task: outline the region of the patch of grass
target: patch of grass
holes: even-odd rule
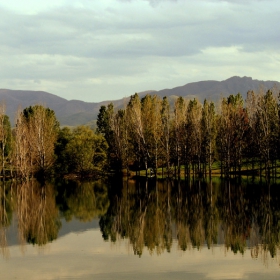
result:
[[[254,163],[254,169],[249,168],[252,167],[251,162],[244,161],[241,168],[241,172],[234,172],[232,167],[229,177],[239,176],[244,179],[262,177],[266,177],[266,173],[263,165],[260,173],[260,163]],[[174,178],[178,178],[178,171],[173,165],[168,171],[166,167],[159,167],[157,170],[157,178],[168,178],[166,177]],[[221,175],[221,164],[218,160],[212,164],[211,168],[212,178],[217,177],[218,179]],[[280,180],[280,161],[277,161],[276,166],[278,167],[271,169],[274,173],[271,172],[270,176],[275,182]],[[183,180],[185,179],[185,166],[181,164],[180,169],[180,179]],[[146,175],[146,170],[142,170],[138,173],[141,177]],[[193,174],[191,167],[189,176],[199,177],[198,173]],[[206,178],[209,174],[209,168],[207,165],[206,170]],[[201,174],[202,178],[204,174]]]

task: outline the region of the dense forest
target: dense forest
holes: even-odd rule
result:
[[[223,176],[245,172],[276,176],[277,172],[277,161],[280,155],[279,145],[280,137],[280,115],[279,98],[274,90],[263,91],[259,90],[258,94],[250,90],[245,101],[239,93],[220,100],[219,105],[205,99],[202,105],[197,99],[189,100],[179,97],[171,104],[166,97],[162,99],[155,95],[147,95],[141,99],[135,93],[124,108],[116,110],[112,104],[100,108],[97,121],[97,127],[95,131],[85,126],[80,126],[73,129],[60,127],[53,110],[39,105],[31,106],[22,110],[18,110],[13,130],[8,118],[5,114],[5,104],[0,105],[0,159],[2,175],[15,176],[25,178],[35,175],[39,176],[64,175],[94,176],[111,172],[140,174],[140,170],[145,170],[144,174],[149,175],[180,176],[194,174],[202,176],[212,174],[214,165]]]

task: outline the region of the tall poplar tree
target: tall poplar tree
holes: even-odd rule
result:
[[[180,171],[181,165],[185,158],[186,150],[186,113],[187,107],[186,102],[182,97],[178,97],[176,101],[175,102],[174,108],[173,131],[173,138],[175,153],[177,170],[178,174],[178,178],[180,175]]]
[[[277,148],[278,144],[277,140],[278,136],[279,126],[278,105],[276,96],[274,96],[272,91],[268,90],[265,94],[260,93],[257,100],[256,121],[256,125],[257,143],[261,159],[264,163],[266,172],[269,172],[270,164],[277,152]]]
[[[165,161],[165,165],[167,169],[168,174],[169,176],[170,170],[170,135],[171,131],[170,130],[171,123],[170,110],[170,106],[167,97],[164,97],[162,101],[161,108],[161,113],[162,131],[163,133],[161,141],[163,148],[163,161]]]
[[[208,165],[209,175],[211,178],[212,169],[212,165],[214,161],[214,156],[216,144],[216,119],[215,106],[213,102],[208,102],[205,98],[202,110],[201,128],[202,132],[202,152],[204,159],[204,163]]]
[[[147,173],[148,166],[148,162],[150,158],[149,148],[147,141],[147,133],[145,133],[145,129],[143,121],[145,122],[142,117],[142,106],[141,101],[137,93],[135,95],[131,96],[130,100],[127,106],[127,110],[129,123],[129,129],[136,158],[138,165],[139,170],[142,162]]]
[[[187,132],[187,149],[189,156],[189,158],[193,166],[193,171],[195,171],[195,165],[197,165],[197,170],[196,170],[199,174],[201,171],[201,159],[202,153],[201,155],[202,137],[201,127],[202,111],[202,107],[200,102],[196,99],[189,101],[187,109],[187,122],[186,126]]]

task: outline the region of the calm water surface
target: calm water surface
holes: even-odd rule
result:
[[[113,180],[113,182],[63,182],[47,183],[43,186],[35,181],[21,184],[13,182],[0,183],[0,205],[1,279],[280,279],[280,184],[241,180],[222,181],[215,179],[208,182],[195,180],[190,182],[162,181],[125,181]]]

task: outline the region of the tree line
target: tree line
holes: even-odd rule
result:
[[[44,178],[53,175],[62,175],[69,174],[88,175],[103,171],[106,160],[107,143],[102,135],[95,134],[93,130],[88,127],[82,126],[77,127],[72,130],[69,127],[61,128],[53,110],[40,105],[31,106],[23,110],[19,109],[16,115],[15,127],[12,129],[8,116],[5,113],[5,104],[0,104],[0,172],[3,177],[8,176],[26,179],[34,176]]]
[[[127,105],[122,109],[115,109],[112,103],[106,106],[101,106],[98,114],[96,132],[87,126],[79,126],[72,129],[67,127],[61,128],[56,118],[54,111],[41,105],[36,105],[17,111],[15,126],[12,130],[9,119],[5,114],[5,104],[0,104],[0,173],[5,176],[9,170],[9,176],[25,178],[35,175],[39,176],[75,174],[84,176],[102,174],[109,172],[135,171],[137,176],[141,170],[146,170],[146,175],[153,171],[155,175],[160,173],[170,176],[176,176],[195,174],[203,175],[212,174],[213,166],[219,169],[222,175],[228,176],[233,173],[254,172],[276,175],[277,167],[277,161],[280,155],[279,144],[280,132],[279,128],[280,116],[279,97],[271,90],[258,92],[248,91],[245,101],[240,94],[227,96],[221,99],[218,105],[205,99],[202,104],[195,98],[189,101],[180,96],[171,105],[167,97],[161,98],[156,95],[147,95],[141,98],[136,94],[132,95]]]
[[[107,159],[110,166],[115,170],[146,170],[147,175],[151,167],[158,172],[162,167],[162,173],[178,176],[183,172],[186,176],[191,174],[212,175],[213,164],[217,164],[222,175],[228,176],[233,173],[250,172],[255,172],[275,175],[277,163],[280,154],[279,147],[279,124],[280,118],[279,99],[274,90],[262,91],[257,92],[249,91],[245,100],[242,98],[241,94],[231,95],[220,100],[219,104],[206,100],[201,104],[198,99],[187,100],[179,96],[171,106],[167,97],[161,98],[156,95],[147,95],[141,99],[137,94],[132,96],[124,109],[116,110],[112,104],[101,106],[97,121],[97,132],[104,136],[108,144],[108,150]]]

